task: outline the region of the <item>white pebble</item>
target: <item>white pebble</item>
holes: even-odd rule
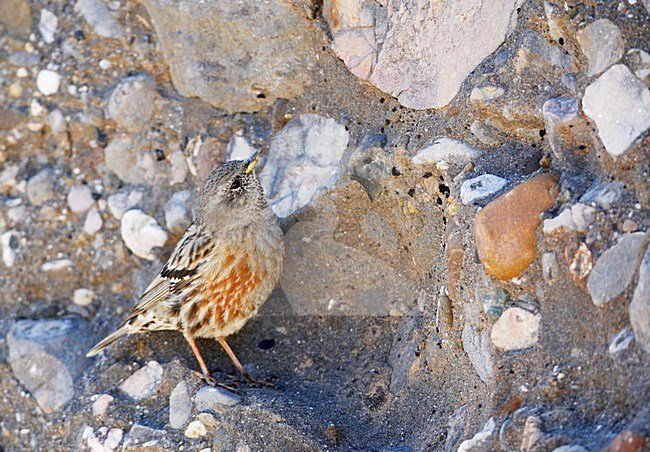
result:
[[[92,207],[88,212],[84,224],[84,233],[91,235],[95,234],[100,231],[103,225],[103,221],[98,209],[96,207]]]
[[[207,434],[207,429],[204,423],[199,420],[197,420],[190,422],[185,432],[185,436],[189,438],[196,438],[204,436]]]
[[[28,76],[29,74],[29,73],[26,68],[22,67],[20,67],[16,72],[16,76],[19,78],[24,78]]]
[[[49,261],[42,264],[40,268],[42,272],[59,271],[65,269],[70,268],[74,266],[74,262],[69,259],[58,259],[60,260]]]
[[[107,70],[111,68],[112,65],[110,61],[105,59],[101,59],[99,63],[99,67],[103,70]]]
[[[91,208],[95,202],[93,198],[91,189],[86,185],[72,185],[70,188],[67,198],[68,205],[73,212],[80,213],[85,212]]]
[[[74,295],[74,299],[73,297],[74,304],[81,306],[87,306],[91,304],[95,297],[95,293],[92,289],[80,288],[75,290]]]
[[[146,366],[140,369],[133,374],[122,383],[119,388],[133,399],[138,401],[148,397],[154,394],[159,390],[163,380],[163,367],[156,361],[150,361]]]
[[[0,240],[2,245],[2,259],[5,266],[9,268],[14,266],[17,258],[17,252],[19,244],[19,237],[18,233],[14,230],[10,230],[3,233]]]
[[[127,211],[122,217],[121,222],[121,234],[125,244],[136,256],[150,260],[154,260],[156,256],[152,252],[154,248],[163,246],[168,237],[167,233],[159,226],[156,220],[137,209]]]
[[[101,394],[94,402],[92,406],[93,414],[96,416],[104,416],[109,405],[114,399],[114,397],[108,394]]]
[[[54,94],[58,91],[61,83],[61,78],[59,74],[53,71],[49,70],[41,70],[37,76],[37,81],[36,81],[38,90],[44,95],[47,96]]]
[[[46,9],[42,9],[40,12],[39,29],[45,43],[50,44],[54,42],[54,36],[57,30],[58,26],[58,19],[56,15]]]

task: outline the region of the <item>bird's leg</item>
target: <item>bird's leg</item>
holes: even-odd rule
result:
[[[200,366],[202,373],[195,371],[194,372],[195,375],[204,380],[211,386],[219,386],[236,393],[239,393],[237,389],[216,381],[207,367],[193,336],[185,335],[185,337],[195,355],[196,358]]]
[[[279,386],[267,380],[256,380],[247,372],[225,340],[224,338],[219,338],[218,341],[224,349],[237,369],[245,380],[250,384],[269,387],[276,389],[281,389]]]

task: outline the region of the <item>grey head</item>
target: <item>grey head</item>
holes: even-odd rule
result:
[[[263,190],[254,168],[259,159],[259,151],[247,159],[230,161],[215,168],[205,181],[198,202],[197,216],[196,221],[206,228],[218,232],[236,231],[245,229],[253,224],[263,222],[269,215],[273,215],[267,205]]]

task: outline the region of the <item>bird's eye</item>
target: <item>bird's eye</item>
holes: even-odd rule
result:
[[[236,178],[236,180],[235,178],[231,184],[230,189],[230,190],[235,191],[240,189],[242,185],[241,182],[242,181],[238,178]]]

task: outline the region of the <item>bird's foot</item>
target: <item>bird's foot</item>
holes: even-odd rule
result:
[[[247,372],[242,374],[243,377],[248,387],[257,388],[269,388],[279,390],[284,390],[284,388],[280,385],[271,381],[270,379],[266,379],[260,380],[256,379],[251,376]]]
[[[225,384],[218,381],[209,373],[206,374],[198,371],[194,371],[194,375],[204,381],[209,385],[213,387],[220,387],[239,395],[243,394],[236,387]]]

